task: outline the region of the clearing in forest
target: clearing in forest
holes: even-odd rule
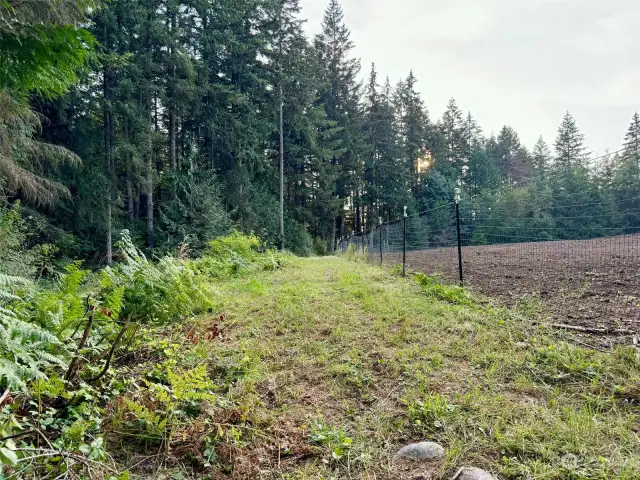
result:
[[[318,479],[346,479],[451,478],[461,466],[482,467],[501,478],[557,479],[562,478],[640,478],[640,444],[637,433],[640,410],[640,366],[634,348],[620,347],[607,354],[571,345],[534,323],[524,312],[499,308],[477,301],[461,288],[443,286],[424,276],[404,279],[377,267],[338,258],[291,259],[282,269],[224,281],[216,285],[218,302],[216,312],[175,328],[147,332],[150,347],[119,367],[118,375],[138,385],[114,400],[107,410],[108,447],[120,465],[132,468],[131,473],[157,478]],[[188,397],[183,414],[197,401],[200,406],[174,425],[169,435],[160,427],[155,436],[125,419],[143,417],[161,392],[144,387],[141,377],[161,376],[166,370],[177,396]],[[445,458],[433,464],[393,465],[392,456],[403,445],[422,440],[438,441],[446,450]],[[189,395],[194,383],[213,388],[215,394]]]

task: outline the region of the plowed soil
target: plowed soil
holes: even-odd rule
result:
[[[463,247],[463,272],[465,285],[510,307],[529,298],[539,298],[542,316],[553,322],[595,328],[623,328],[640,332],[640,235],[631,235],[588,240],[509,244]],[[427,250],[407,252],[407,269],[433,274],[440,274],[452,281],[458,281],[457,248],[439,248]],[[385,262],[398,263],[402,261],[401,254],[390,254],[385,257]]]

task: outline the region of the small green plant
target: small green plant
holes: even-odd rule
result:
[[[456,405],[450,403],[448,398],[440,394],[429,394],[424,399],[411,402],[408,406],[408,415],[415,425],[426,428],[429,430],[436,431],[443,429],[448,417],[458,409]]]
[[[164,385],[150,384],[154,392],[154,398],[166,407],[167,412],[179,407],[195,407],[204,401],[214,402],[216,397],[213,392],[217,386],[209,379],[206,366],[204,364],[190,370],[175,370],[171,368],[167,368],[167,373],[168,387]]]
[[[391,266],[390,270],[390,274],[395,277],[399,277],[403,275],[403,271],[404,271],[402,263],[398,264],[395,264]]]
[[[338,461],[348,454],[352,446],[353,442],[352,438],[348,437],[342,427],[338,428],[332,426],[325,423],[322,418],[319,418],[312,423],[310,438],[312,442],[325,448],[333,461]]]
[[[342,363],[340,364],[334,365],[329,369],[331,373],[341,379],[347,384],[361,390],[371,386],[373,378],[369,372],[368,372],[360,365],[349,363]]]
[[[599,383],[603,378],[603,364],[598,361],[596,352],[566,344],[550,345],[539,348],[533,353],[527,356],[526,367],[534,376],[542,379],[546,382],[557,383],[564,383],[576,381],[587,381],[593,383]]]
[[[138,442],[143,444],[147,447],[160,444],[164,441],[167,433],[167,426],[168,420],[165,414],[159,413],[147,406],[126,397],[117,397],[114,402],[112,417],[110,423],[110,427],[114,430],[120,432],[127,438],[134,439]]]
[[[468,292],[462,287],[451,285],[444,285],[435,278],[421,273],[419,273],[414,276],[415,281],[421,286],[425,294],[446,302],[457,305],[472,305],[473,303]]]

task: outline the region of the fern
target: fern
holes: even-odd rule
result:
[[[54,367],[65,367],[64,358],[68,353],[63,343],[52,333],[36,324],[25,321],[14,306],[20,298],[16,293],[17,287],[27,285],[28,281],[18,277],[0,274],[0,385],[16,390],[26,390],[28,382],[35,379],[45,379],[47,369]]]
[[[212,400],[215,398],[211,391],[215,388],[215,384],[209,379],[206,365],[203,364],[191,370],[182,370],[175,372],[169,368],[168,373],[168,378],[173,391],[173,394],[178,402],[198,402],[206,400]]]
[[[176,320],[211,306],[210,293],[205,281],[184,261],[169,256],[161,258],[155,263],[151,262],[132,242],[128,231],[124,230],[118,246],[124,258],[123,263],[114,268],[106,267],[102,273],[101,283],[103,288],[103,296],[122,308],[121,315],[131,316],[134,321],[141,321],[164,323]]]

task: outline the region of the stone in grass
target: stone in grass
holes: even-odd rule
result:
[[[434,442],[419,442],[417,443],[411,444],[404,447],[397,451],[393,458],[394,462],[401,459],[408,459],[421,461],[436,460],[442,458],[445,454],[445,449],[440,445]]]
[[[497,480],[495,476],[486,471],[479,468],[473,467],[462,467],[456,474],[453,478],[453,480]]]

